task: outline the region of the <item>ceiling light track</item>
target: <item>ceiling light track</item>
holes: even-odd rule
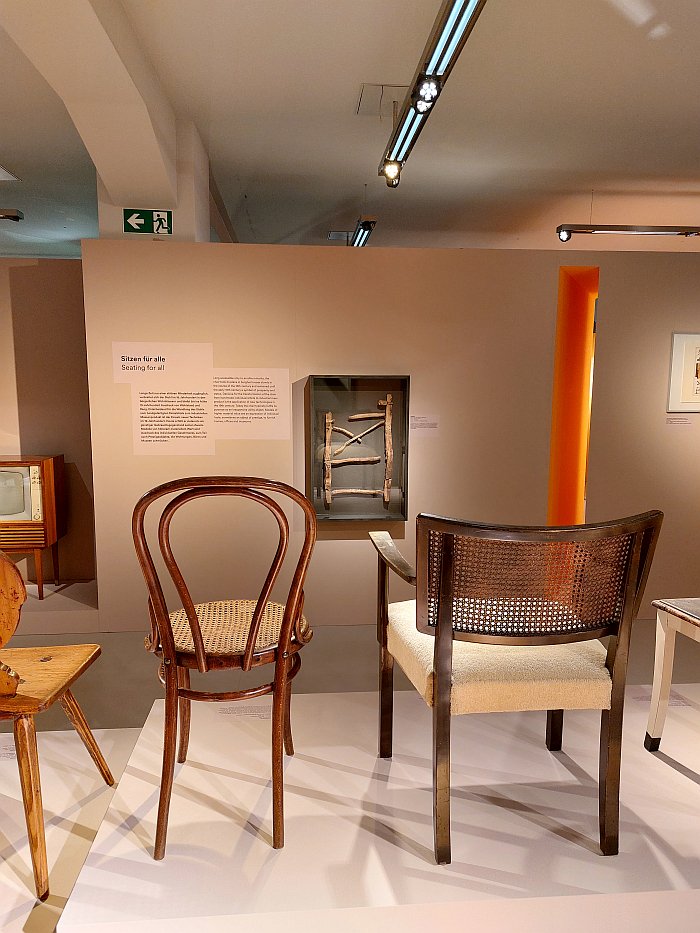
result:
[[[354,231],[329,231],[328,236],[328,240],[340,240],[344,239],[347,246],[357,247],[361,247],[365,246],[377,222],[376,217],[363,215],[358,218]]]
[[[568,242],[574,234],[611,234],[634,235],[677,236],[692,237],[700,235],[700,227],[680,226],[648,226],[626,225],[601,225],[561,224],[556,229],[557,235],[562,242]]]
[[[384,176],[388,186],[394,188],[399,184],[401,171],[433,108],[457,59],[472,31],[486,0],[444,0],[441,7],[408,92],[379,166],[378,174]]]

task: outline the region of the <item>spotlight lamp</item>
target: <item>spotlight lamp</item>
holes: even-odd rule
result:
[[[675,236],[692,237],[700,235],[700,227],[650,226],[624,225],[597,225],[563,224],[556,228],[557,235],[562,242],[570,240],[573,234],[607,234],[640,235]]]
[[[438,78],[426,76],[420,76],[412,95],[412,104],[415,110],[421,113],[427,113],[439,95],[440,91],[440,82]]]
[[[398,187],[400,180],[400,173],[402,166],[400,162],[385,160],[379,173],[385,176],[386,183],[388,187]]]
[[[377,222],[375,217],[365,216],[361,216],[358,220],[355,228],[350,239],[349,245],[355,247],[361,247],[366,245],[370,235]]]
[[[444,0],[441,7],[399,115],[379,166],[378,174],[384,176],[389,187],[398,187],[400,173],[445,83],[487,0]]]

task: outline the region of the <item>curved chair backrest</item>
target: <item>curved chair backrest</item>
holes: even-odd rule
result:
[[[0,648],[7,644],[17,627],[20,618],[21,608],[27,597],[26,588],[19,571],[15,565],[4,552],[0,551]]]
[[[546,644],[618,635],[622,627],[631,623],[639,607],[663,517],[660,511],[652,511],[613,522],[565,527],[508,527],[470,523],[424,514],[417,517],[417,626],[421,631],[434,634],[442,613],[450,616],[454,639],[502,644]]]
[[[316,535],[316,516],[312,505],[305,496],[289,485],[263,478],[215,476],[183,478],[161,485],[143,495],[133,513],[132,529],[136,551],[148,588],[152,630],[152,648],[160,643],[165,658],[175,663],[175,647],[165,598],[145,532],[145,518],[148,508],[160,499],[168,498],[160,513],[158,528],[158,545],[165,565],[178,593],[191,630],[198,670],[204,672],[210,669],[200,626],[191,595],[173,553],[170,541],[170,527],[173,516],[185,504],[202,497],[219,496],[236,496],[256,502],[275,516],[279,533],[277,548],[256,603],[244,652],[243,669],[248,671],[253,666],[256,640],[265,608],[286,556],[289,542],[289,525],[284,509],[278,500],[294,503],[302,509],[305,519],[305,534],[285,603],[285,611],[279,640],[280,656],[287,650],[292,634],[297,634],[302,615],[304,582]]]

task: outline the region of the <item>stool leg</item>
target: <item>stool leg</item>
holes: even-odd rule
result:
[[[69,720],[76,730],[106,783],[109,787],[114,785],[114,779],[106,762],[89,727],[82,710],[70,690],[66,690],[60,700],[62,706]]]
[[[660,745],[661,736],[666,716],[671,686],[676,634],[676,628],[670,623],[668,614],[658,610],[657,615],[655,658],[651,704],[644,746],[650,751],[657,751]]]
[[[37,896],[43,902],[49,895],[48,874],[39,770],[35,728],[33,717],[29,715],[21,715],[14,719],[14,737],[31,855]]]
[[[34,549],[33,553],[35,569],[35,573],[38,591],[38,598],[43,601],[43,576],[42,553],[42,549]]]

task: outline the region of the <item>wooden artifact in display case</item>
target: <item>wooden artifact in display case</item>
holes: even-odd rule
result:
[[[375,521],[380,520],[405,521],[407,516],[408,414],[409,376],[310,376],[306,385],[306,495],[313,502],[318,519]]]
[[[59,582],[58,539],[66,533],[66,520],[63,455],[47,456],[0,456],[0,550],[12,553],[33,553],[39,599],[43,599],[42,550],[51,547],[55,584]]]

